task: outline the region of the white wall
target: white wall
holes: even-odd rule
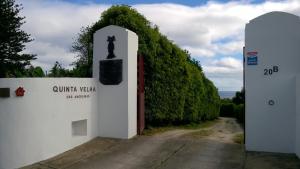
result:
[[[291,14],[280,12],[272,12],[261,16],[252,20],[246,25],[245,36],[245,53],[250,52],[258,52],[258,65],[247,65],[247,59],[246,57],[245,70],[246,111],[246,149],[253,151],[261,151],[274,152],[291,153],[295,153],[296,113],[296,96],[295,91],[296,85],[296,76],[299,72],[300,68],[299,64],[300,60],[299,54],[300,50],[299,46],[300,42],[300,22],[299,17]],[[275,66],[279,66],[279,72],[268,75],[264,75],[264,69],[269,69]],[[276,103],[272,106],[268,105],[268,101],[272,99]]]
[[[134,32],[127,30],[128,36],[128,59],[127,57],[128,65],[128,81],[127,79],[128,85],[128,94],[127,99],[128,103],[128,134],[127,138],[131,138],[137,134],[137,83],[137,59],[138,41],[138,37]]]
[[[138,38],[136,34],[124,28],[111,25],[97,31],[94,35],[93,73],[93,77],[97,79],[97,81],[99,92],[99,105],[100,109],[99,124],[99,136],[117,138],[130,138],[136,135],[137,129],[137,84],[137,60]],[[106,37],[114,35],[116,39],[114,52],[116,56],[116,59],[123,59],[123,81],[118,85],[104,85],[99,82],[99,60],[106,60],[108,53],[107,47],[108,43]]]
[[[120,138],[130,138],[136,135],[137,129],[137,60],[138,38],[136,34],[126,29],[116,26],[108,26],[96,32],[94,38],[94,53],[93,78],[8,78],[0,79],[0,88],[10,88],[11,97],[7,98],[0,98],[0,169],[9,169],[16,168],[34,163],[51,157],[61,153],[90,140],[98,136]],[[116,59],[122,59],[123,63],[123,81],[118,85],[104,85],[99,82],[99,61],[105,59],[108,53],[107,48],[107,36],[116,36],[115,51]],[[25,88],[25,96],[21,97],[16,97],[15,90],[19,87]]]
[[[296,151],[295,151],[298,157],[300,158],[300,75],[297,75],[296,82],[296,110],[297,110],[296,113],[296,142],[295,147]]]
[[[97,136],[97,113],[97,92],[80,92],[80,87],[95,87],[97,82],[93,79],[75,78],[21,78],[15,79],[12,78],[8,79],[0,79],[0,88],[9,87],[10,89],[11,97],[7,98],[0,98],[0,169],[9,169],[27,165],[39,161],[46,159],[68,150],[89,140]],[[87,119],[87,136],[72,136],[72,121],[84,120]],[[77,88],[77,92],[53,92],[53,86],[73,86]],[[15,90],[19,87],[24,87],[25,91],[25,97],[16,97]],[[76,96],[81,95],[89,95],[89,98],[66,98],[68,95]]]

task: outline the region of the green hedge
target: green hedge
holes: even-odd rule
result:
[[[237,104],[232,103],[232,101],[225,100],[225,101],[223,100],[221,104],[220,112],[220,116],[223,117],[233,117],[237,119],[240,123],[244,123],[245,115],[245,108],[244,104],[240,104],[236,105]]]
[[[223,117],[235,117],[234,108],[235,108],[235,104],[231,103],[222,103],[221,105],[220,112],[220,116]]]
[[[235,105],[234,112],[235,116],[239,122],[244,124],[245,116],[245,108],[244,104],[238,104],[240,105]]]
[[[114,6],[103,12],[100,20],[90,27],[86,28],[79,37],[84,42],[88,41],[92,42],[93,33],[102,28],[109,25],[117,25],[128,29],[136,33],[139,38],[139,45],[138,52],[144,56],[145,64],[145,96],[146,118],[146,123],[152,125],[163,125],[187,123],[213,119],[219,116],[220,99],[216,87],[204,75],[200,63],[192,59],[187,51],[181,49],[166,37],[160,33],[158,27],[153,25],[134,9],[128,6]],[[89,58],[88,60],[93,60]]]

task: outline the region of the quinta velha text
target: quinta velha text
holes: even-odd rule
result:
[[[81,86],[83,87],[69,86],[53,86],[53,92],[60,92],[64,93],[75,92],[96,92],[96,87],[92,86],[88,87]]]

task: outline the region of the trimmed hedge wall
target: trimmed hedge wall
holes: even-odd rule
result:
[[[102,28],[109,25],[117,25],[131,30],[137,34],[139,38],[139,47],[138,52],[144,56],[145,64],[145,91],[146,123],[149,125],[158,125],[181,124],[214,119],[219,116],[220,100],[217,90],[213,83],[206,78],[198,61],[192,59],[187,51],[181,49],[166,37],[160,33],[158,27],[153,25],[143,16],[134,9],[128,6],[120,5],[122,6],[114,6],[103,12],[100,20],[90,27],[86,28],[79,37],[92,43],[93,33]]]
[[[234,98],[230,99],[223,99],[221,100],[220,115],[222,117],[233,117],[237,119],[240,123],[244,124],[245,120],[245,106],[244,101],[245,103],[244,94],[244,90],[240,91],[242,92],[236,92],[236,94]],[[238,99],[238,103],[237,101]]]

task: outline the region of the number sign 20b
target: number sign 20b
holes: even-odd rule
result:
[[[274,73],[278,72],[279,70],[278,66],[273,66],[272,68],[268,69],[269,68],[264,69],[264,75],[272,75]]]

